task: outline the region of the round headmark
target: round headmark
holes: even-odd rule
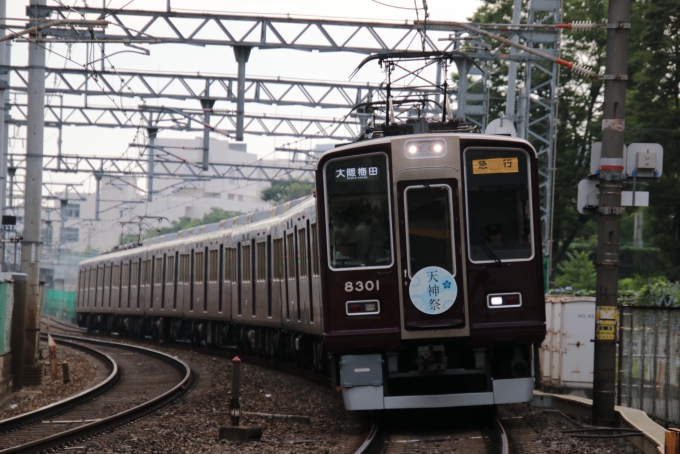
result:
[[[418,271],[412,278],[409,288],[409,292],[411,300],[416,308],[422,312],[427,314],[434,315],[440,314],[448,310],[454,303],[457,296],[457,287],[452,275],[445,269],[435,266],[429,266]]]

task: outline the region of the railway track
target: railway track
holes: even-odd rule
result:
[[[392,412],[381,415],[380,420],[374,420],[373,425],[363,444],[356,450],[355,454],[394,454],[444,452],[457,452],[469,454],[510,454],[510,448],[505,430],[498,419],[476,409],[468,411],[446,409],[436,411]]]
[[[73,397],[23,415],[0,421],[0,453],[25,453],[45,451],[78,443],[132,421],[152,412],[183,395],[191,389],[195,378],[189,367],[180,360],[159,352],[141,347],[104,341],[53,334],[53,338],[64,345],[89,351],[107,365],[111,373],[104,382]],[[90,347],[83,344],[95,345]]]

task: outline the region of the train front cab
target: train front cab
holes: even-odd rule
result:
[[[535,151],[526,142],[478,135],[437,135],[431,134],[356,145],[327,154],[319,164],[317,180],[321,241],[325,341],[329,352],[336,354],[345,407],[354,410],[490,405],[531,400],[533,385],[532,344],[542,342],[545,332]],[[490,161],[491,171],[479,170],[480,161]],[[502,170],[503,161],[513,169]]]

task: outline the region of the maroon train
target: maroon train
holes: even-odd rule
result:
[[[186,338],[211,345],[234,345],[257,354],[292,358],[304,367],[328,371],[342,391],[346,407],[351,410],[468,406],[530,401],[534,379],[533,345],[539,345],[545,336],[536,152],[528,142],[510,137],[437,131],[426,134],[381,137],[339,147],[320,158],[316,174],[316,196],[260,212],[146,241],[143,246],[102,255],[81,263],[77,307],[79,325],[94,329],[167,339]]]

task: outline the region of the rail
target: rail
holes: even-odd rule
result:
[[[88,438],[110,430],[120,425],[144,416],[156,410],[183,395],[190,390],[194,383],[194,375],[188,365],[182,361],[169,355],[149,349],[131,345],[56,334],[52,334],[53,339],[65,342],[72,342],[87,343],[107,347],[135,351],[156,358],[169,364],[178,370],[182,378],[175,386],[156,397],[148,401],[108,417],[71,429],[0,451],[0,453],[39,452],[55,448],[73,442]],[[37,415],[34,414],[31,421],[35,421]],[[61,411],[65,410],[72,407],[64,407]]]

